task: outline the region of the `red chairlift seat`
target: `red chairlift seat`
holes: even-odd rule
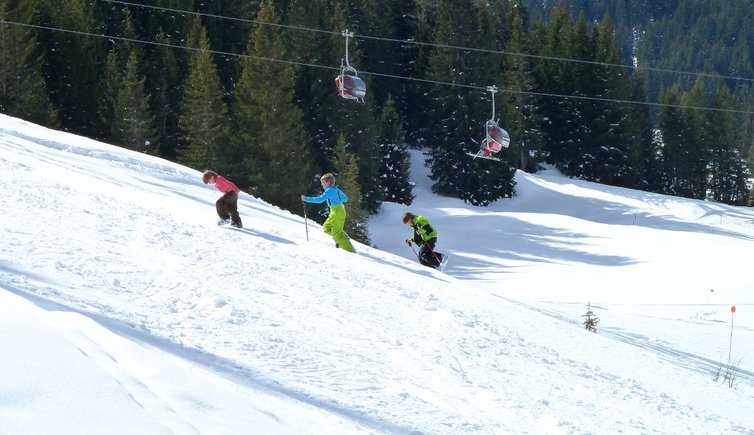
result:
[[[363,80],[358,77],[359,76],[343,73],[335,77],[335,82],[338,93],[338,95],[346,99],[359,101],[363,102],[366,92],[366,86]]]
[[[482,143],[481,151],[487,156],[500,151],[504,148],[507,148],[510,144],[510,136],[506,131],[498,126],[494,122],[488,121],[486,125],[486,136]]]

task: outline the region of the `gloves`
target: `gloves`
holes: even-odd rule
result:
[[[407,245],[412,246],[412,240],[410,239],[406,239],[405,242]]]

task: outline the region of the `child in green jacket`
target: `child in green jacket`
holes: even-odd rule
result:
[[[410,212],[405,212],[402,217],[402,222],[407,225],[411,226],[413,230],[413,238],[404,240],[411,247],[412,241],[421,247],[418,256],[421,264],[428,267],[438,268],[442,263],[444,255],[433,250],[436,246],[438,233],[425,217],[420,215],[415,215]]]

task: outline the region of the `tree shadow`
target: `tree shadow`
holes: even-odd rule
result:
[[[591,234],[567,231],[557,228],[539,225],[511,216],[503,215],[493,220],[488,216],[473,216],[463,217],[464,225],[475,230],[459,234],[442,233],[438,246],[438,251],[448,250],[453,256],[450,267],[454,275],[459,276],[490,268],[499,270],[501,261],[522,261],[538,263],[574,262],[592,265],[607,266],[622,266],[636,263],[640,260],[625,256],[598,254],[579,248],[586,245],[585,239],[593,238]],[[468,246],[473,248],[473,256],[463,255],[458,251],[453,251],[452,246]],[[497,223],[493,228],[489,226],[490,221]]]

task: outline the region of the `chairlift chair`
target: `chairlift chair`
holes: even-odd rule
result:
[[[501,160],[493,155],[510,146],[510,136],[503,128],[499,127],[495,119],[495,101],[494,96],[497,91],[496,86],[490,86],[486,89],[492,94],[492,118],[485,123],[485,138],[482,140],[480,150],[476,153],[466,153],[476,158],[482,158],[499,161]]]
[[[502,148],[507,148],[510,144],[510,137],[508,133],[494,122],[492,121],[487,121],[486,126],[486,136],[483,140],[481,150],[484,155],[488,156],[496,153],[502,150]]]
[[[346,39],[345,50],[345,57],[341,62],[340,71],[339,75],[335,77],[335,83],[338,95],[345,99],[352,100],[363,103],[366,92],[366,86],[363,80],[358,77],[358,72],[349,64],[348,53],[348,39],[354,35],[346,29],[342,34]]]
[[[338,91],[338,95],[349,100],[355,100],[359,102],[364,102],[364,98],[366,93],[366,86],[363,80],[359,78],[355,69],[347,66],[341,65],[340,74],[335,79],[336,87]]]

